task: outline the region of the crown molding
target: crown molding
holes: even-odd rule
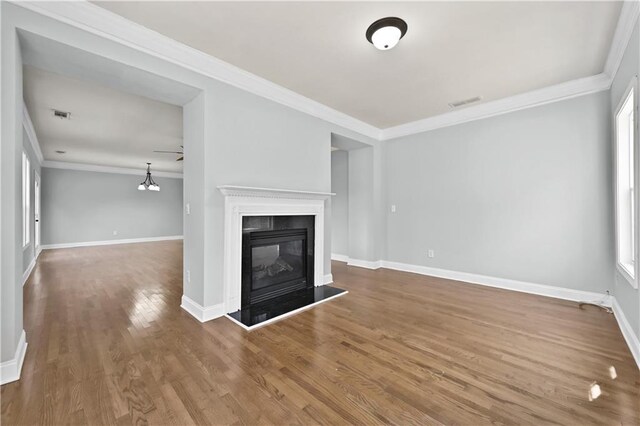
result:
[[[42,165],[44,161],[44,159],[36,133],[29,113],[25,103],[23,101],[23,126],[27,135],[30,144],[37,158],[39,164]]]
[[[147,28],[100,7],[85,1],[72,1],[70,2],[12,2],[16,5],[67,24],[142,52],[162,59],[190,70],[236,87],[334,124],[375,139],[379,139],[380,130],[373,126],[244,70]]]
[[[622,58],[640,11],[640,4],[636,1],[624,1],[603,73],[562,83],[544,88],[423,119],[384,129],[378,128],[292,91],[149,29],[86,1],[69,2],[14,2],[13,4],[139,51],[172,63],[184,68],[225,83],[366,136],[382,141],[464,123],[593,93],[609,89]]]
[[[574,80],[540,89],[458,110],[382,130],[381,135],[381,140],[387,140],[446,127],[495,116],[576,97],[610,89],[612,78],[603,73],[594,76]]]
[[[640,15],[640,2],[636,1],[624,1],[622,7],[608,56],[605,64],[604,73],[613,78],[616,74],[621,63],[627,46],[632,35],[636,21]]]
[[[578,79],[494,101],[484,103],[420,120],[381,130],[381,140],[387,140],[419,133],[499,115],[593,93],[609,89],[622,60],[624,53],[632,35],[635,24],[640,14],[640,1],[624,1],[622,7],[603,73],[594,76]]]
[[[94,172],[118,174],[123,174],[138,175],[142,177],[146,174],[146,167],[140,169],[105,166],[88,164],[54,161],[44,160],[41,167],[48,168]],[[152,174],[156,177],[175,178],[180,179],[184,178],[182,173],[171,172],[153,171]]]

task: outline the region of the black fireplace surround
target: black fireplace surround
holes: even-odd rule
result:
[[[242,244],[242,280],[241,305],[242,309],[291,293],[314,288],[314,216],[244,216],[243,221]]]

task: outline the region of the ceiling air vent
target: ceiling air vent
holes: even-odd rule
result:
[[[66,112],[54,109],[53,112],[54,117],[56,117],[62,119],[67,119],[67,120],[71,119],[71,114],[70,112]]]
[[[459,101],[449,103],[448,105],[452,108],[456,108],[481,101],[483,99],[479,96],[475,96],[477,97],[474,97]]]

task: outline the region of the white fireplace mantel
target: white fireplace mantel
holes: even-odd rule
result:
[[[224,305],[227,313],[234,312],[241,308],[241,289],[242,241],[242,217],[247,216],[282,216],[311,215],[315,217],[314,260],[314,285],[319,286],[324,284],[324,223],[325,201],[336,194],[317,192],[224,185],[217,187],[225,197],[225,222],[223,275],[224,285]]]
[[[249,197],[272,198],[306,199],[311,200],[325,200],[336,194],[334,193],[314,192],[283,189],[277,189],[253,187],[249,187],[228,185],[217,186],[223,195],[230,197]]]

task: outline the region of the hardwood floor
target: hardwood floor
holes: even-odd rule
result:
[[[640,424],[640,375],[613,316],[591,306],[580,310],[576,303],[387,270],[369,271],[333,262],[335,285],[349,290],[349,294],[287,319],[249,333],[224,317],[201,325],[179,307],[182,290],[182,241],[165,242],[44,251],[25,289],[25,327],[29,345],[20,381],[1,387],[1,424],[299,424],[507,424]],[[589,387],[596,380],[603,394],[591,403],[588,398]],[[617,370],[617,379],[610,378],[611,365]]]

